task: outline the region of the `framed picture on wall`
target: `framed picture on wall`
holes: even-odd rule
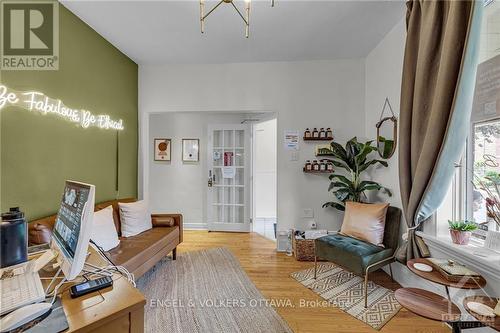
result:
[[[171,139],[158,138],[154,138],[154,160],[157,161],[171,161]]]
[[[182,139],[182,161],[185,162],[198,162],[199,160],[199,139]]]

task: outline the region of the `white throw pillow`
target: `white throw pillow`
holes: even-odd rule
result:
[[[147,202],[143,200],[131,203],[119,203],[120,214],[121,220],[121,232],[123,237],[128,237],[136,235],[152,228],[152,223],[151,218],[148,207]]]
[[[109,206],[105,208],[94,213],[93,221],[93,225],[92,229],[91,238],[95,243],[105,251],[115,248],[120,242],[114,222],[113,217],[113,206]]]

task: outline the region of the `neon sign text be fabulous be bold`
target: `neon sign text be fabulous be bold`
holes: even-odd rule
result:
[[[123,122],[121,119],[117,121],[112,119],[109,115],[103,114],[99,115],[95,115],[86,110],[71,109],[64,105],[61,100],[49,98],[42,93],[33,91],[27,92],[18,92],[8,89],[5,85],[0,85],[0,110],[4,107],[10,105],[24,108],[30,111],[36,111],[45,115],[50,113],[55,114],[68,120],[74,123],[78,123],[81,127],[86,128],[93,126],[105,129],[124,130]]]

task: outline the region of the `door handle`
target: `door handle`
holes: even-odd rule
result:
[[[212,171],[210,170],[209,169],[208,185],[208,187],[212,187],[214,182],[215,182],[215,176],[214,174],[212,178]]]

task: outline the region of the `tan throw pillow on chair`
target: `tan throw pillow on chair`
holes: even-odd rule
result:
[[[389,203],[384,203],[370,204],[354,202],[345,202],[345,213],[343,222],[340,233],[374,244],[378,246],[383,246],[383,242],[387,209],[388,209]]]

